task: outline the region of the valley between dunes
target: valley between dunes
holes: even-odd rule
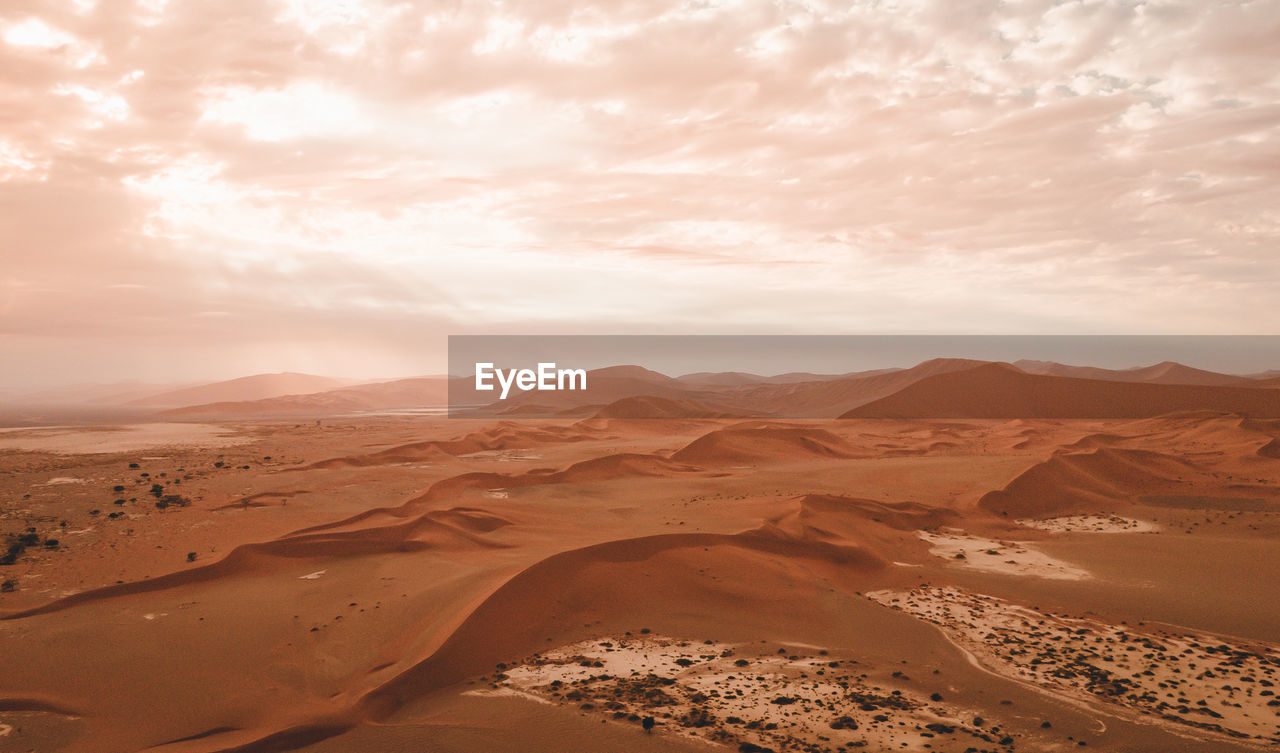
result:
[[[92,455],[48,446],[0,451],[1,533],[26,542],[0,574],[8,583],[0,603],[0,751],[703,751],[970,750],[1247,751],[1280,745],[1280,602],[1280,421],[1209,412],[1089,419],[618,419],[606,411],[594,419],[456,420],[407,416],[346,417],[298,424],[276,420],[224,422],[167,445],[93,444]]]

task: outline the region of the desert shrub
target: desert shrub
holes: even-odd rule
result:
[[[175,494],[168,494],[160,498],[155,504],[158,509],[165,509],[171,506],[180,507],[188,507],[191,503],[191,499]]]
[[[10,536],[9,541],[4,554],[0,556],[0,565],[11,565],[15,563],[20,556],[24,553],[26,546],[22,541],[21,537],[17,536]]]
[[[15,580],[10,579],[3,581],[0,585],[0,592],[6,592],[4,593],[12,592],[16,589],[17,583]]]

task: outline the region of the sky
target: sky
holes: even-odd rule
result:
[[[82,382],[199,380],[285,370],[358,377],[442,372],[447,334],[703,333],[1280,334],[1280,2],[1110,2],[911,0],[876,2],[359,2],[344,0],[6,0],[0,6],[0,391]]]

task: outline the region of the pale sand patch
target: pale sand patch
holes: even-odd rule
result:
[[[1094,704],[1098,702],[1153,723],[1176,723],[1172,729],[1202,737],[1248,741],[1264,747],[1280,743],[1280,703],[1274,695],[1280,685],[1280,647],[1234,638],[1183,631],[1126,626],[1050,614],[980,594],[968,593],[955,588],[921,587],[908,592],[877,591],[865,594],[872,600],[937,625],[950,640],[990,671],[1076,702]]]
[[[525,450],[484,450],[457,456],[459,459],[478,460],[486,459],[504,462],[535,460],[541,459],[541,456]]]
[[[319,571],[313,572],[305,575],[299,576],[299,579],[314,580],[318,579],[328,571],[326,570],[321,570]]]
[[[946,560],[954,566],[988,572],[1012,575],[1059,579],[1079,580],[1092,577],[1087,571],[1064,561],[1056,559],[1024,543],[1006,541],[1002,542],[960,533],[919,531],[919,536],[931,545],[930,553]]]
[[[46,483],[46,485],[51,485],[82,484],[87,483],[87,480],[83,478],[71,477],[55,477],[50,479]]]
[[[1065,516],[1038,520],[1026,519],[1016,521],[1019,525],[1059,533],[1078,532],[1105,533],[1145,533],[1156,532],[1160,530],[1158,526],[1150,522],[1113,515],[1080,515],[1076,516]]]
[[[5,432],[0,438],[0,449],[11,449],[71,454],[114,453],[168,446],[209,447],[223,447],[251,442],[254,438],[227,427],[207,424],[167,423],[148,423],[103,427],[63,427],[32,429]]]
[[[872,750],[921,749],[927,742],[937,749],[956,744],[958,750],[1003,736],[999,726],[988,722],[980,729],[961,720],[975,718],[975,711],[932,700],[918,689],[907,684],[882,687],[866,679],[865,668],[856,661],[829,655],[822,649],[785,643],[782,654],[755,654],[761,646],[686,641],[656,636],[625,636],[575,643],[535,656],[523,664],[501,670],[487,689],[469,691],[471,695],[520,694],[610,716],[618,722],[636,723],[649,715],[657,721],[657,730],[735,746],[746,743],[776,750],[835,749],[845,745]]]

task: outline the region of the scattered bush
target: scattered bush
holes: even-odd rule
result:
[[[155,504],[158,509],[165,509],[172,506],[179,507],[188,507],[191,503],[191,499],[175,494],[169,494],[160,498]]]

